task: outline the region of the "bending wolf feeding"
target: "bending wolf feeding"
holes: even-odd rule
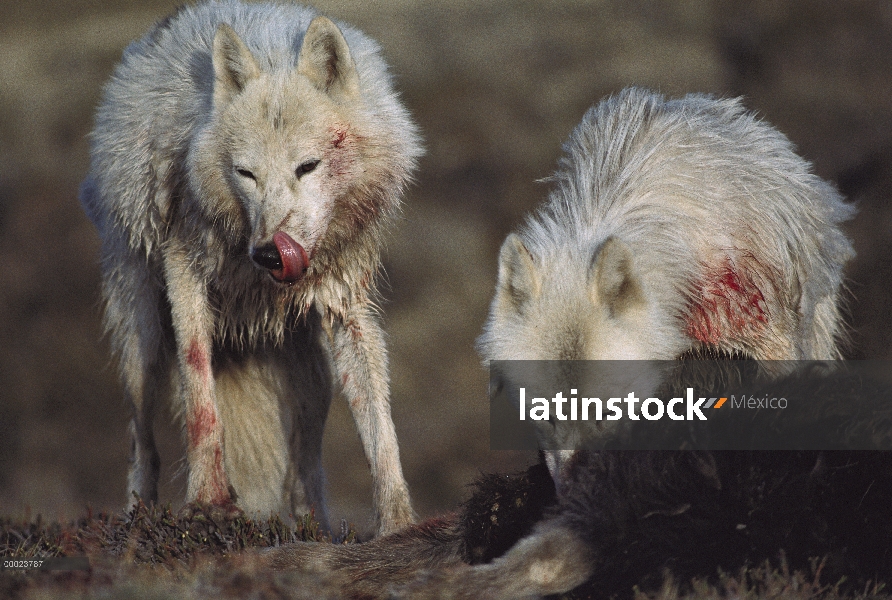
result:
[[[335,380],[350,406],[372,472],[378,532],[393,531],[411,522],[413,516],[391,416],[386,350],[374,303],[374,287],[384,231],[394,216],[421,151],[416,128],[395,92],[377,44],[355,29],[336,24],[308,8],[282,4],[250,4],[227,0],[185,6],[128,47],[105,91],[92,137],[91,171],[81,187],[81,203],[100,232],[105,321],[132,413],[132,451],[128,488],[146,500],[156,500],[159,460],[151,427],[157,403],[170,395],[185,421],[188,471],[187,500],[225,505],[235,502],[247,512],[302,514],[315,506],[317,519],[326,524],[320,444]]]
[[[832,185],[816,177],[785,136],[744,109],[740,101],[693,95],[674,101],[640,89],[629,89],[591,108],[567,141],[548,201],[501,247],[497,288],[479,347],[484,361],[519,359],[674,359],[686,353],[743,356],[755,359],[834,359],[840,357],[840,292],[843,266],[853,255],[852,245],[839,228],[854,212]],[[704,533],[715,536],[708,548],[728,540],[728,514],[712,518],[706,500],[733,499],[735,509],[745,505],[751,492],[740,470],[777,481],[807,483],[811,472],[819,473],[816,455],[805,455],[784,465],[767,456],[653,453],[610,454],[585,451],[556,453],[546,458],[559,498],[532,531],[491,563],[472,566],[462,517],[431,521],[360,546],[300,545],[281,547],[265,555],[270,566],[344,569],[353,580],[349,593],[372,596],[525,598],[565,592],[585,582],[607,578],[619,559],[658,569],[661,549],[681,555]],[[758,548],[776,551],[787,542],[776,532]],[[659,536],[654,546],[635,531]],[[773,531],[762,522],[750,531]],[[722,492],[702,494],[704,487]]]

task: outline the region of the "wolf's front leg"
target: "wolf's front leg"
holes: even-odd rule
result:
[[[407,485],[402,472],[397,439],[391,416],[386,348],[382,331],[368,302],[364,301],[350,306],[343,321],[336,320],[332,331],[333,359],[337,380],[349,405],[361,439],[370,468],[373,484],[377,534],[381,535],[397,530],[414,521]]]
[[[172,243],[164,249],[164,275],[175,336],[180,377],[178,393],[185,411],[188,473],[187,500],[223,505],[232,503],[227,476],[224,469],[223,440],[223,428],[214,393],[214,378],[211,365],[214,322],[208,302],[206,285],[195,271],[184,247]]]

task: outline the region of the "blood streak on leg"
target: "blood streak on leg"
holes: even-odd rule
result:
[[[215,408],[207,403],[203,402],[194,407],[187,416],[187,426],[188,442],[191,448],[197,448],[204,441],[212,436],[217,429],[218,425],[218,421]]]
[[[197,383],[197,388],[192,390],[193,395],[186,412],[187,441],[191,456],[190,467],[203,474],[202,481],[197,492],[196,500],[217,505],[228,504],[232,502],[223,463],[222,447],[223,433],[210,388],[211,367],[209,355],[198,339],[192,339],[187,348],[184,359],[186,366],[192,373],[187,376]]]
[[[757,333],[766,326],[768,318],[764,295],[750,275],[744,270],[736,269],[728,258],[718,269],[706,270],[704,278],[696,285],[691,296],[691,311],[686,324],[686,333],[691,337],[708,344],[716,344],[724,340],[738,338],[746,334]]]
[[[185,363],[188,369],[192,371],[190,378],[194,377],[193,381],[197,383],[198,388],[192,391],[193,397],[187,409],[186,420],[189,447],[197,447],[206,439],[213,435],[219,428],[216,409],[208,389],[203,388],[210,385],[209,381],[211,369],[208,353],[198,339],[191,339],[185,354]],[[218,440],[223,437],[218,435]]]
[[[232,502],[229,492],[227,479],[223,463],[222,432],[213,406],[203,403],[195,407],[194,413],[187,415],[187,427],[189,448],[196,464],[190,464],[192,468],[204,474],[202,478],[203,482],[198,489],[196,500],[218,505],[228,504]]]
[[[203,501],[218,505],[224,505],[232,502],[229,491],[223,465],[222,449],[218,443],[214,448],[211,483],[205,493],[207,498],[199,498]]]
[[[223,462],[222,433],[214,407],[207,402],[203,402],[194,407],[187,416],[187,431],[190,456],[190,468],[201,474],[199,487],[195,499],[199,501],[219,505],[226,505],[232,503]]]
[[[201,379],[206,379],[210,373],[210,363],[208,355],[200,342],[196,339],[192,339],[187,350],[185,357],[185,362],[195,373],[199,375]]]

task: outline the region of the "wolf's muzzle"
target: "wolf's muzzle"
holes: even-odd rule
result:
[[[252,260],[260,266],[268,270],[274,279],[283,283],[291,284],[302,278],[309,266],[309,258],[304,248],[286,233],[280,231],[274,234],[272,242],[256,247],[251,254]]]

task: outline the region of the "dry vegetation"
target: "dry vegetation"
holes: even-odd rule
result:
[[[347,597],[371,600],[379,596],[351,583],[349,572],[269,571],[260,562],[256,551],[292,542],[356,543],[354,531],[344,529],[335,541],[320,534],[316,523],[309,514],[290,527],[276,517],[266,521],[253,521],[215,507],[190,506],[177,513],[166,507],[147,507],[141,503],[125,515],[90,515],[64,526],[56,522],[0,520],[0,559],[70,556],[89,556],[90,570],[81,571],[0,570],[0,596],[14,600],[45,598],[266,598],[321,599]],[[591,582],[562,596],[563,600],[602,598],[648,599],[781,598],[796,600],[850,598],[888,598],[884,585],[871,581],[849,581],[827,566],[827,558],[815,557],[797,571],[790,568],[782,552],[729,573],[701,566],[693,577],[679,576],[657,565],[645,568],[640,586],[626,587],[610,574],[596,575]],[[488,562],[506,551],[538,521],[554,499],[554,489],[544,465],[510,476],[485,476],[477,480],[472,497],[461,505],[457,518],[463,532],[465,560],[475,564]],[[618,572],[629,566],[620,557],[616,565]]]

